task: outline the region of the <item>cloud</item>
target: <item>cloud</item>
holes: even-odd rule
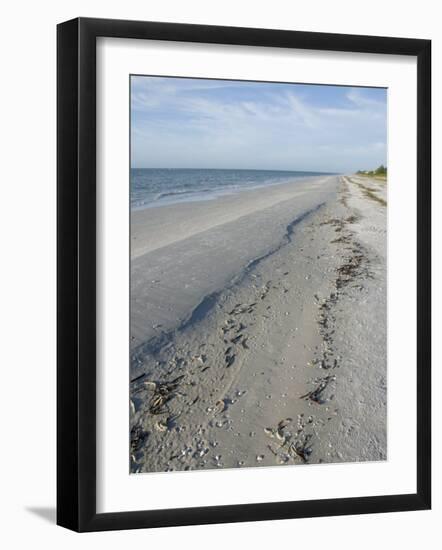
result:
[[[353,103],[358,107],[364,109],[378,109],[383,110],[386,105],[385,102],[379,100],[369,96],[359,89],[352,88],[346,95],[347,99]]]
[[[386,163],[386,91],[328,86],[304,86],[261,83],[146,77],[132,77],[132,166],[173,167],[225,167],[346,171]]]
[[[313,108],[309,107],[300,100],[294,93],[289,93],[291,94],[287,94],[287,100],[290,108],[295,116],[296,119],[300,120],[308,127],[313,128],[317,128],[320,123],[317,114]]]

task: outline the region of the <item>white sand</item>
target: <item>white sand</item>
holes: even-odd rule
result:
[[[248,191],[211,201],[188,203],[136,211],[133,215],[131,226],[131,350],[182,323],[206,296],[223,288],[250,262],[280,245],[288,225],[308,211],[328,200],[336,193],[337,177],[323,177],[298,180],[292,183]]]
[[[132,378],[139,377],[131,386],[132,472],[307,463],[377,460],[386,459],[386,210],[383,183],[332,177],[281,190],[279,202],[268,189],[227,198],[231,205],[227,214],[219,201],[181,205],[142,212],[133,227],[133,236],[140,240],[132,265],[134,275],[132,290],[134,364]],[[156,222],[163,225],[157,246],[142,217],[155,210]],[[202,313],[186,323],[185,319],[205,295],[219,290]],[[175,223],[167,222],[166,209],[186,226],[177,232]],[[201,232],[197,226],[204,207],[213,212],[203,219]],[[158,324],[158,340],[155,348],[152,325]],[[244,271],[244,267],[257,257],[261,259]]]

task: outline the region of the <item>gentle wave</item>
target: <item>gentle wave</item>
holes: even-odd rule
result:
[[[206,192],[209,193],[214,190],[208,188],[207,189],[197,190],[189,190],[175,191],[160,193],[156,196],[155,200],[160,200],[167,197],[177,196],[184,195],[189,195],[197,193],[202,193]]]
[[[324,175],[325,173],[297,171],[245,170],[194,169],[131,169],[131,208],[136,209],[190,201],[210,200],[226,194],[239,192],[248,189],[285,183],[294,179],[312,176]]]

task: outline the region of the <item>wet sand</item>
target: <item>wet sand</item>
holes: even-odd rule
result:
[[[150,209],[136,213],[132,227],[132,245],[131,438],[131,472],[139,472],[377,460],[386,460],[386,183],[351,176],[347,177],[324,177],[271,189],[251,191],[215,200]]]

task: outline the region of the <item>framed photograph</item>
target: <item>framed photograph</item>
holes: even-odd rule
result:
[[[58,25],[58,486],[57,523],[77,532],[429,509],[430,500],[430,161],[430,40],[80,18]]]

